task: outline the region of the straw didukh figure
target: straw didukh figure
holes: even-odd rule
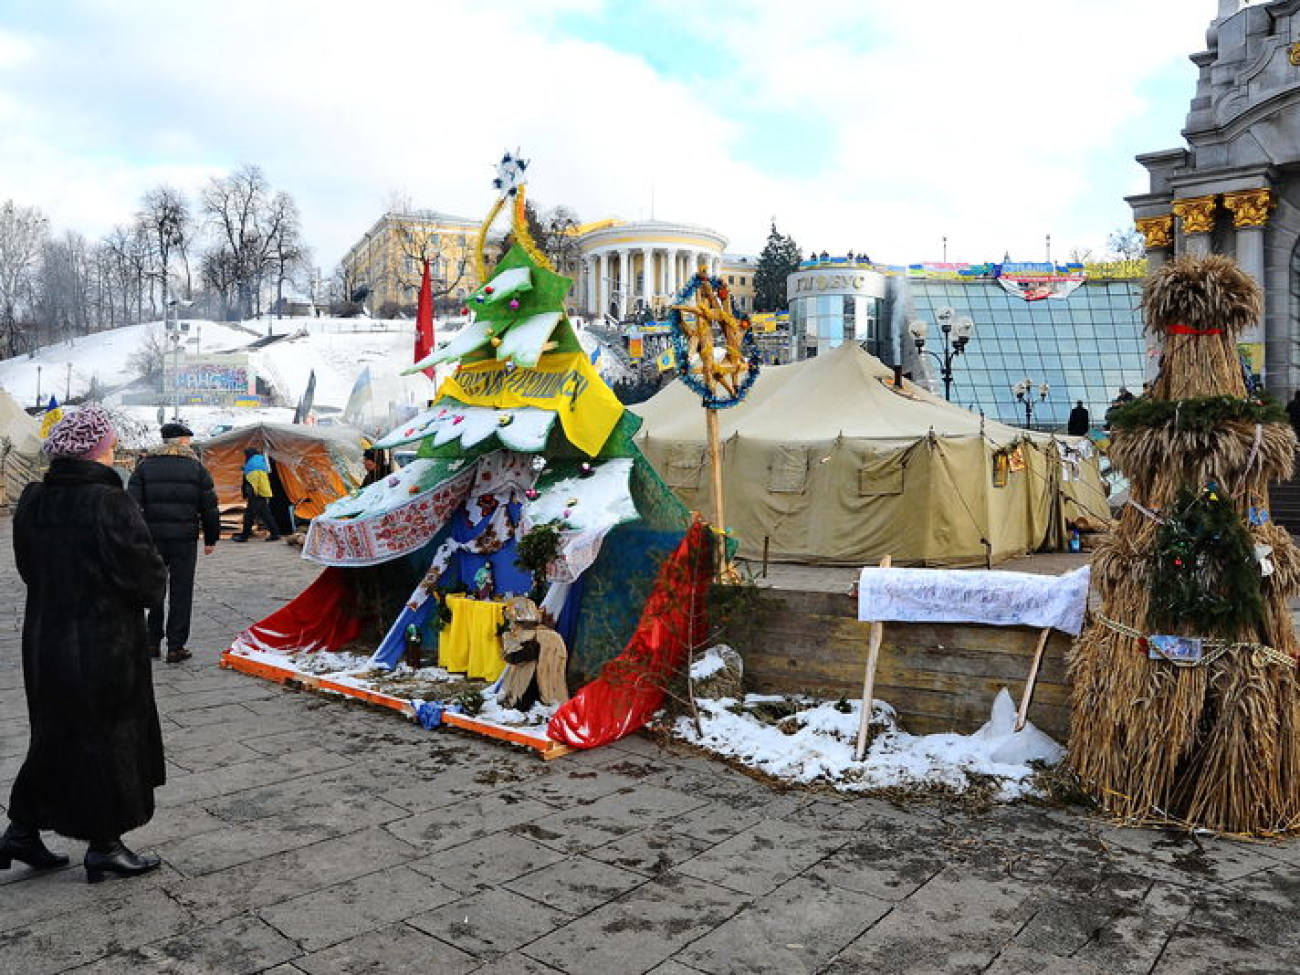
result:
[[[1169,823],[1240,834],[1275,834],[1300,829],[1300,713],[1297,709],[1296,642],[1287,600],[1300,590],[1300,555],[1287,532],[1268,519],[1268,483],[1291,476],[1297,439],[1283,409],[1247,387],[1236,338],[1261,318],[1261,289],[1231,258],[1216,256],[1174,258],[1148,277],[1141,300],[1147,329],[1160,340],[1161,366],[1148,394],[1112,413],[1112,465],[1130,480],[1130,499],[1111,534],[1099,543],[1091,565],[1099,605],[1073,649],[1070,765],[1107,813],[1128,823]]]

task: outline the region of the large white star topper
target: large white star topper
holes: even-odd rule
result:
[[[521,158],[517,148],[514,154],[506,152],[498,165],[497,176],[492,183],[503,195],[514,195],[519,187],[525,183],[524,172],[529,162]]]

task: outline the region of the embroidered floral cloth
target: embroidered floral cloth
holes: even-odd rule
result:
[[[864,621],[933,622],[963,622],[996,625],[1024,625],[1039,628],[1054,628],[1076,637],[1082,629],[1091,573],[1086,566],[1059,576],[1014,572],[866,567],[861,571],[858,592],[858,619]]]

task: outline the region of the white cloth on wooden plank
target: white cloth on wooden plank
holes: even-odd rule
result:
[[[858,618],[862,621],[903,622],[963,622],[993,625],[1024,625],[1039,628],[1054,628],[1076,637],[1082,629],[1090,582],[1088,565],[1059,576],[997,571],[890,568],[867,567],[861,570],[858,591]]]

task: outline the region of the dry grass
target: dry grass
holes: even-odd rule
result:
[[[1140,639],[1093,620],[1076,641],[1070,664],[1073,686],[1069,766],[1107,814],[1128,824],[1175,823],[1237,835],[1272,836],[1300,830],[1300,696],[1295,669],[1243,647],[1234,649],[1203,666],[1183,667],[1148,658]],[[1162,364],[1150,395],[1167,400],[1245,394],[1234,338],[1260,317],[1259,287],[1228,258],[1178,258],[1159,269],[1148,282],[1142,303],[1149,329],[1162,335]],[[1290,476],[1294,463],[1295,433],[1281,424],[1226,423],[1210,434],[1173,425],[1115,433],[1111,461],[1130,478],[1133,499],[1159,516],[1186,486],[1198,490],[1211,485],[1233,500],[1243,520],[1251,506],[1266,505],[1268,482]],[[1102,616],[1147,634],[1150,564],[1158,523],[1132,506],[1123,511],[1113,531],[1099,542],[1091,564]],[[1225,636],[1239,642],[1263,644],[1294,657],[1297,647],[1287,601],[1300,590],[1300,554],[1286,530],[1269,523],[1247,526],[1254,543],[1271,546],[1275,571],[1260,583],[1266,609],[1262,623]],[[1191,335],[1168,331],[1178,324],[1218,333]]]

